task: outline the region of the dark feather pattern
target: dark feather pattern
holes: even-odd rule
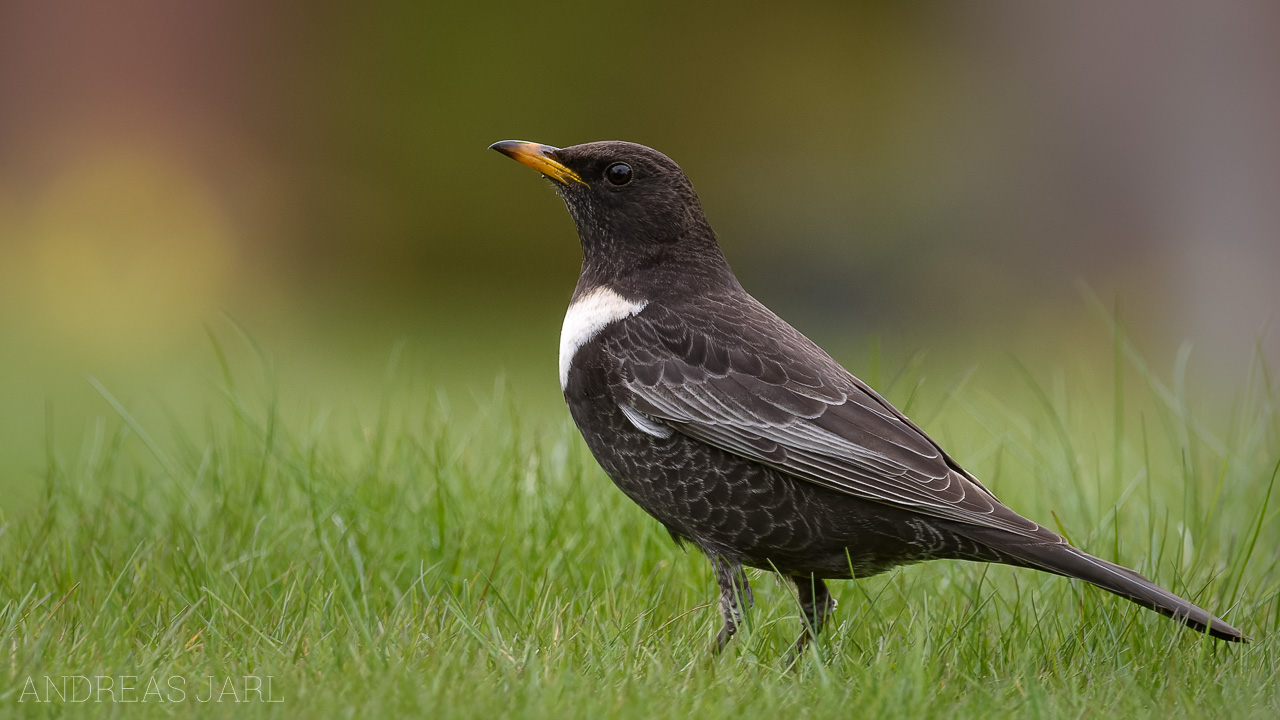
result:
[[[641,314],[618,323],[616,330],[602,340],[604,352],[618,364],[621,383],[614,391],[647,416],[667,422],[685,435],[831,489],[866,500],[899,506],[930,516],[991,527],[1053,542],[1061,539],[1003,506],[974,478],[963,471],[916,426],[797,331],[743,292],[716,305],[738,304],[735,322],[725,322],[696,305],[674,308],[651,302]],[[682,349],[694,345],[724,349],[731,362],[713,368]]]
[[[1011,510],[951,458],[914,423],[807,338],[750,296],[733,276],[688,179],[670,158],[643,146],[617,142],[592,143],[559,150],[545,146],[521,155],[511,142],[499,144],[506,153],[560,163],[583,181],[557,186],[575,221],[585,257],[571,307],[582,308],[572,327],[584,334],[562,339],[563,392],[571,413],[593,455],[620,489],[665,526],[675,540],[694,543],[711,560],[719,587],[724,624],[716,639],[717,650],[731,638],[752,597],[742,566],[776,570],[792,578],[808,623],[796,651],[818,633],[834,606],[823,579],[871,576],[900,565],[932,559],[965,559],[1033,568],[1084,580],[1224,640],[1245,641],[1239,630],[1133,572],[1069,546],[1062,537]],[[634,172],[623,186],[610,183],[604,170],[622,161]]]

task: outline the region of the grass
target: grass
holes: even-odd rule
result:
[[[79,447],[50,446],[39,500],[0,517],[0,714],[101,716],[586,717],[1280,717],[1280,522],[1280,497],[1273,496],[1280,446],[1277,392],[1259,361],[1220,422],[1188,400],[1180,372],[1167,384],[1151,373],[1117,330],[1111,364],[1050,372],[1017,364],[922,384],[919,363],[877,383],[1017,510],[1060,529],[1093,553],[1122,562],[1224,616],[1254,638],[1252,645],[1222,645],[1076,581],[996,566],[941,561],[832,587],[840,606],[832,626],[795,673],[781,662],[801,623],[787,587],[763,572],[752,575],[758,602],[745,632],[718,658],[707,654],[719,619],[706,560],[675,548],[663,530],[611,486],[560,412],[528,412],[505,390],[461,411],[392,365],[378,411],[367,417],[283,408],[267,361],[265,383],[222,359],[200,422],[142,420],[105,385],[97,384],[115,414],[89,423]],[[108,677],[114,702],[40,702],[65,676]],[[244,675],[270,682],[270,695],[245,690]],[[223,702],[200,702],[211,675]],[[186,679],[181,703],[169,688],[174,677]],[[165,693],[144,695],[153,678]]]

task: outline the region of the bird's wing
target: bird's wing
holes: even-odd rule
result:
[[[645,311],[621,323],[603,339],[605,350],[618,361],[621,403],[692,438],[773,467],[804,480],[871,501],[907,508],[927,515],[995,528],[1046,540],[1058,537],[1004,506],[974,478],[965,472],[911,421],[804,336],[753,299],[738,296],[708,308],[674,310],[652,302]]]

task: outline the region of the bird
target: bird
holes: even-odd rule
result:
[[[1010,509],[903,413],[746,291],[733,273],[688,176],[670,157],[643,145],[616,140],[559,147],[507,139],[489,147],[543,174],[562,199],[576,227],[584,259],[563,323],[559,346],[559,381],[569,412],[593,456],[617,488],[665,527],[677,544],[692,544],[708,557],[717,583],[722,622],[711,651],[719,653],[737,632],[754,598],[744,567],[776,572],[793,583],[804,626],[790,656],[794,659],[817,637],[836,608],[826,580],[866,578],[902,565],[942,558],[1005,564],[1079,579],[1224,641],[1248,642],[1238,629],[1133,571],[1082,551],[1056,533]]]

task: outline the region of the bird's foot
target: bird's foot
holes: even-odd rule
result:
[[[712,654],[719,654],[736,633],[743,618],[744,608],[750,608],[754,602],[753,594],[742,566],[721,556],[711,556],[720,593],[720,603],[724,624],[717,634]]]
[[[792,580],[796,586],[800,605],[804,621],[804,630],[787,656],[786,667],[794,669],[811,641],[816,640],[827,619],[835,610],[837,603],[831,596],[823,580],[810,576],[792,576]]]
[[[735,623],[726,622],[717,634],[712,651],[713,654],[720,654],[736,633],[737,627]]]

